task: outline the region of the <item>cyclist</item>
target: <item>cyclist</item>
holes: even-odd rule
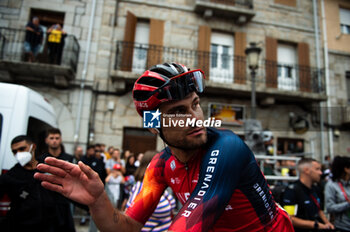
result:
[[[230,131],[204,127],[200,122],[194,126],[174,126],[149,129],[153,133],[157,133],[168,146],[153,158],[145,174],[142,190],[128,209],[124,214],[113,208],[103,189],[103,185],[99,180],[97,174],[81,163],[77,166],[51,158],[45,160],[48,165],[40,164],[37,169],[54,175],[36,174],[36,178],[43,180],[42,185],[47,188],[61,193],[65,196],[88,205],[94,220],[101,231],[107,231],[139,231],[157,206],[158,202],[166,187],[170,186],[183,206],[171,224],[168,231],[294,231],[291,222],[285,211],[279,208],[274,201],[265,179],[258,166],[253,154],[240,138]],[[185,66],[175,63],[166,63],[153,66],[142,75],[135,83],[133,91],[133,96],[136,109],[141,116],[145,110],[158,110],[164,115],[176,115],[172,120],[186,120],[203,121],[204,117],[200,104],[199,94],[204,91],[204,73],[200,70],[189,70]]]

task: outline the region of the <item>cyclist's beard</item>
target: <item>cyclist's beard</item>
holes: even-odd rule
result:
[[[187,142],[186,137],[180,138],[176,141],[169,142],[169,140],[165,138],[162,128],[159,128],[159,135],[165,143],[169,146],[184,150],[194,150],[199,148],[203,146],[207,141],[207,134],[205,133],[203,139],[198,139],[195,141],[188,141]]]

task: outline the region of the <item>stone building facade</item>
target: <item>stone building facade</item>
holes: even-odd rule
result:
[[[164,62],[180,62],[192,68],[202,68],[207,75],[206,90],[202,97],[201,103],[205,116],[212,116],[215,109],[228,109],[230,115],[241,122],[232,123],[229,119],[224,125],[244,138],[244,126],[240,123],[251,116],[251,101],[252,79],[246,61],[245,49],[254,41],[262,49],[259,68],[255,79],[257,107],[257,119],[261,121],[262,127],[274,133],[275,153],[284,154],[294,152],[298,141],[302,142],[304,146],[303,152],[320,160],[330,154],[350,155],[348,144],[350,134],[343,119],[336,124],[327,125],[327,117],[323,117],[326,126],[321,127],[320,116],[320,109],[325,108],[327,99],[338,109],[348,106],[348,90],[346,86],[346,73],[350,70],[349,65],[348,34],[342,35],[340,39],[335,41],[329,39],[329,60],[330,80],[328,97],[325,84],[325,59],[322,37],[321,1],[316,1],[318,9],[316,12],[312,0],[171,0],[45,0],[5,0],[0,2],[0,26],[4,28],[23,28],[32,16],[38,16],[45,25],[59,21],[67,33],[75,38],[79,45],[79,59],[72,79],[63,75],[63,85],[59,74],[47,78],[54,80],[43,84],[42,79],[27,73],[15,74],[3,67],[0,76],[2,81],[24,84],[44,95],[54,107],[58,116],[58,125],[62,129],[64,141],[68,151],[72,151],[74,145],[100,142],[124,149],[130,149],[135,153],[148,149],[162,149],[163,143],[144,129],[142,119],[135,110],[131,95],[132,84],[144,70],[154,64]],[[330,0],[325,0],[326,16],[334,15],[330,9],[336,10]],[[319,34],[315,28],[314,16],[315,12],[319,25]],[[34,68],[48,72],[38,63],[32,63]],[[338,26],[335,19],[326,29]],[[345,7],[349,7],[348,1],[339,1]],[[333,136],[336,129],[340,131],[340,135]],[[320,45],[317,53],[316,38]]]

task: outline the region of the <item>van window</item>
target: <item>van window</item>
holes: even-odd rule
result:
[[[29,118],[27,131],[27,135],[33,139],[37,146],[37,148],[35,154],[36,158],[40,157],[46,150],[45,138],[46,132],[49,129],[53,127],[50,125],[36,118],[30,116]]]

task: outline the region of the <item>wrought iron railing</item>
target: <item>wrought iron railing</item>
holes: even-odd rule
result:
[[[265,60],[261,68],[264,72],[263,78],[261,78],[263,82],[265,82],[267,87],[272,87],[277,88],[281,90],[294,91],[298,91],[314,93],[323,93],[325,89],[324,84],[324,72],[320,69],[308,66],[303,65],[291,64],[280,63],[273,61]]]
[[[47,39],[49,34],[44,34],[42,38],[36,39],[40,37],[28,36],[26,30],[9,28],[2,28],[0,30],[0,60],[3,60],[17,62],[28,62],[45,63],[64,66],[68,66],[76,72],[80,48],[78,41],[73,35],[66,35],[61,37],[61,43],[49,43]],[[36,47],[38,53],[33,55],[27,50],[28,46]]]
[[[249,8],[252,9],[253,7],[253,0],[196,0],[199,2],[211,2],[221,4],[228,5],[232,5],[236,6]]]
[[[212,52],[207,52],[146,44],[142,44],[118,41],[115,66],[115,70],[126,71],[140,74],[150,67],[155,64],[167,62],[174,62],[181,63],[192,68],[201,68],[205,73],[208,79],[213,82],[224,83],[247,84],[251,84],[251,78],[250,71],[247,66],[246,57],[242,56],[235,56],[230,53],[234,52],[229,49],[221,49],[222,53]],[[289,91],[299,91],[315,93],[322,93],[324,90],[324,75],[319,69],[307,66],[283,64],[265,60],[261,62],[255,81],[259,85],[268,88],[274,88]]]

